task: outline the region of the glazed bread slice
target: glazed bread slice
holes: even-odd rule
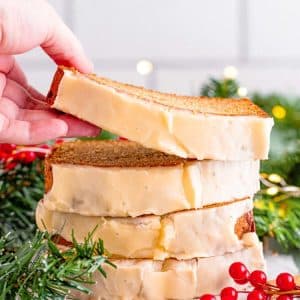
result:
[[[195,257],[209,257],[239,250],[246,246],[251,246],[252,239],[248,237],[254,234],[255,228],[252,211],[252,199],[247,199],[219,206],[196,210],[190,210],[159,216],[150,215],[130,218],[94,217],[48,210],[41,201],[37,207],[36,220],[38,227],[42,230],[47,229],[50,233],[58,234],[69,243],[72,239],[72,229],[78,242],[83,242],[86,236],[95,229],[94,240],[103,239],[106,248],[113,257],[162,259],[172,257],[179,259],[189,259]]]
[[[269,138],[273,120],[263,111],[248,99],[227,99],[181,96],[157,92],[126,84],[120,83],[93,75],[84,75],[72,69],[60,67],[56,71],[48,96],[48,101],[51,107],[73,115],[145,146],[182,157],[187,158],[226,160],[254,160],[267,158],[269,146]]]
[[[97,283],[89,287],[93,292],[92,296],[78,295],[80,299],[99,300],[167,300],[184,300],[197,299],[202,295],[207,293],[214,294],[219,294],[222,289],[227,286],[231,286],[240,291],[251,288],[247,285],[239,285],[235,284],[228,274],[229,266],[234,262],[241,261],[249,268],[250,272],[257,269],[265,269],[265,263],[263,257],[261,245],[255,237],[253,237],[255,241],[253,246],[245,248],[239,251],[221,256],[205,258],[197,258],[190,260],[180,260],[168,259],[164,261],[142,260],[111,260],[117,267],[116,269],[106,265],[104,267],[107,274],[107,278],[105,278],[98,272],[94,274],[94,281]]]
[[[45,167],[45,174],[46,194],[44,198],[45,205],[48,209],[91,216],[134,217],[146,214],[164,215],[171,212],[204,207],[218,203],[224,203],[252,196],[259,188],[259,161],[214,161],[210,160],[200,161],[181,158],[143,147],[133,142],[123,141],[78,141],[63,144],[53,150],[52,154],[46,158]]]

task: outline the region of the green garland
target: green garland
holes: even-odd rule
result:
[[[11,241],[10,246],[15,247],[20,246],[26,241],[32,238],[36,230],[35,219],[35,209],[38,201],[43,198],[44,188],[42,165],[43,161],[38,158],[33,163],[27,164],[19,163],[13,170],[6,171],[3,164],[0,164],[0,236],[6,236],[9,232]]]
[[[212,97],[229,98],[227,97],[237,98],[238,96],[238,91],[239,85],[235,80],[231,79],[227,79],[219,80],[214,78],[210,78],[208,83],[205,84],[201,89],[200,94],[203,96]]]
[[[103,264],[113,265],[108,261],[102,240],[94,242],[92,238],[93,232],[88,235],[83,244],[78,244],[74,236],[72,236],[72,243],[67,250],[61,251],[52,240],[54,238],[46,232],[43,233],[37,230],[35,219],[35,210],[37,203],[44,195],[43,161],[38,154],[32,154],[32,150],[46,150],[38,147],[22,147],[1,155],[6,158],[0,165],[0,300],[11,299],[66,299],[66,294],[70,300],[74,298],[68,293],[75,290],[89,294],[89,285],[93,284],[92,275],[97,269],[103,276],[107,276],[102,268]],[[29,163],[26,158],[30,151],[34,158]]]
[[[260,191],[256,196],[254,204],[254,212],[257,231],[258,235],[262,238],[267,236],[274,237],[284,250],[296,249],[300,249],[300,188],[296,186],[289,186],[282,177],[277,174],[270,174],[262,173],[261,175],[262,187]]]

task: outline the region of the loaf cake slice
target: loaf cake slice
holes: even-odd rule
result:
[[[47,98],[51,107],[73,115],[145,146],[151,148],[186,158],[225,160],[254,160],[267,158],[269,147],[269,138],[273,120],[267,114],[248,99],[226,99],[182,96],[157,92],[126,84],[120,83],[93,75],[84,75],[72,69],[59,67],[56,72]]]
[[[259,161],[221,161],[185,159],[143,147],[133,142],[125,141],[75,141],[77,142],[64,143],[54,149],[51,155],[46,158],[45,165],[45,191],[44,204],[48,209],[91,216],[132,217],[147,214],[161,215],[176,211],[205,207],[213,204],[229,202],[251,196],[259,189]]]
[[[246,246],[252,245],[250,236],[254,234],[255,228],[252,211],[252,199],[248,199],[230,203],[226,205],[215,206],[197,210],[189,210],[161,216],[150,215],[133,218],[94,217],[48,210],[41,200],[36,211],[36,221],[40,230],[46,230],[60,236],[69,243],[72,239],[72,230],[78,242],[83,242],[86,236],[95,229],[93,237],[95,240],[102,239],[108,252],[114,257],[163,259],[171,257],[179,259],[189,259],[195,257],[209,257],[239,250]]]
[[[217,294],[226,286],[232,286],[239,290],[243,290],[250,287],[246,285],[238,285],[233,282],[228,273],[229,266],[234,262],[239,261],[243,262],[248,268],[251,271],[265,268],[261,245],[254,236],[253,246],[245,248],[239,251],[221,256],[205,258],[197,258],[190,260],[182,260],[168,259],[164,261],[142,260],[111,260],[118,268],[113,268],[107,265],[104,266],[107,276],[105,279],[98,271],[94,275],[95,284],[87,287],[92,289],[93,293],[89,296],[75,294],[83,300],[119,300],[123,299],[138,300],[164,300],[168,299],[177,300],[198,299],[198,297],[206,293]]]

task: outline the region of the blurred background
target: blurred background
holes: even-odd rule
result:
[[[220,76],[227,65],[234,65],[238,70],[238,78],[242,86],[251,91],[256,90],[263,92],[277,91],[292,94],[300,94],[300,2],[296,0],[226,0],[169,0],[159,1],[133,0],[127,1],[109,0],[49,0],[56,10],[81,41],[86,51],[93,61],[97,73],[119,80],[161,90],[194,95],[199,94],[200,86],[211,76]],[[32,83],[44,93],[48,89],[55,66],[40,51],[36,50],[31,53],[18,57]]]

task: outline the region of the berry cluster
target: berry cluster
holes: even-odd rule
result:
[[[240,262],[235,262],[230,266],[229,271],[229,276],[233,279],[235,283],[243,285],[244,284],[250,284],[253,288],[249,291],[239,291],[232,287],[226,287],[221,290],[220,295],[221,300],[237,300],[239,294],[247,294],[247,300],[266,300],[271,299],[272,296],[276,296],[276,300],[292,300],[300,297],[300,286],[296,285],[294,278],[291,274],[287,273],[281,273],[277,276],[276,281],[276,285],[271,284],[267,282],[267,278],[266,273],[260,270],[256,270],[250,273],[246,266]],[[216,296],[211,294],[205,294],[200,297],[199,300],[216,300]]]
[[[27,164],[31,163],[37,158],[43,159],[49,151],[50,147],[46,144],[35,146],[26,147],[13,144],[3,143],[5,144],[0,144],[0,162],[5,170],[9,171],[15,168],[19,163]]]

